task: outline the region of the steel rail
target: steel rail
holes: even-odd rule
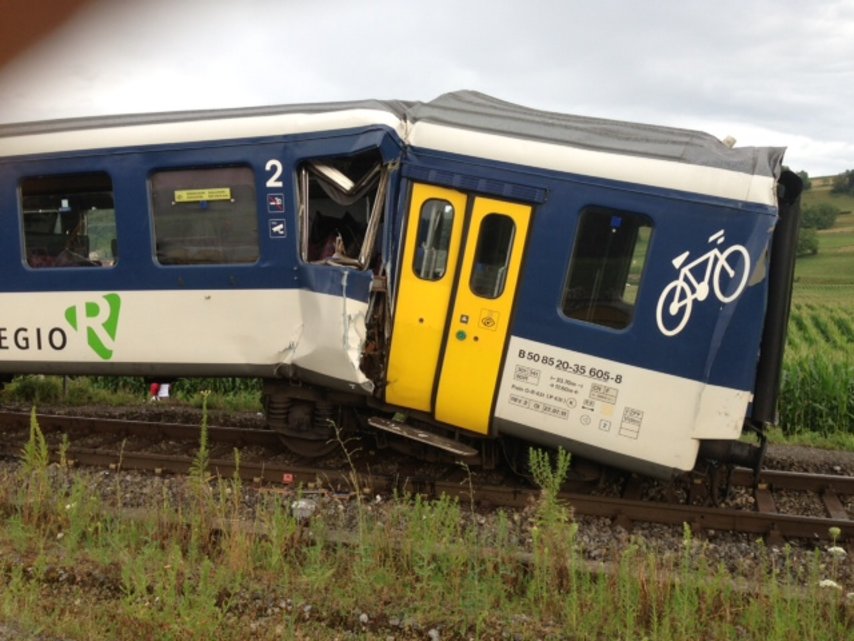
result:
[[[696,531],[711,530],[741,532],[764,536],[776,541],[785,538],[829,540],[831,528],[839,528],[841,540],[854,540],[854,522],[849,517],[837,495],[854,495],[854,477],[762,470],[755,491],[757,511],[640,500],[636,493],[619,498],[562,492],[558,499],[571,506],[575,514],[608,518],[628,527],[637,521],[676,525],[687,523]],[[538,489],[475,485],[471,487],[464,483],[411,476],[401,478],[371,474],[356,475],[346,470],[241,461],[239,472],[242,480],[329,488],[333,491],[369,491],[373,493],[394,492],[438,496],[446,494],[464,501],[510,507],[522,507],[533,504],[539,496]],[[201,428],[196,425],[48,415],[37,415],[43,431],[73,431],[191,440],[197,439]],[[136,452],[107,452],[91,448],[71,447],[64,456],[85,465],[109,466],[187,474],[193,457]],[[823,517],[777,513],[771,492],[772,488],[816,492],[821,496],[829,516]],[[264,430],[214,427],[208,428],[211,441],[277,447],[279,443],[277,434]],[[30,414],[0,412],[0,425],[20,429],[29,426]],[[236,470],[233,460],[217,459],[210,462],[210,471],[224,478],[233,476]],[[753,470],[735,469],[731,479],[734,485],[754,486]],[[5,452],[14,456],[20,452]]]
[[[741,509],[721,508],[657,502],[569,493],[561,493],[558,498],[578,515],[602,517],[632,523],[642,522],[675,525],[686,523],[696,532],[712,530],[740,532],[763,536],[816,540],[831,540],[830,528],[839,528],[838,540],[854,540],[854,523],[851,519],[748,511]],[[441,495],[445,494],[465,502],[479,503],[486,501],[494,505],[518,508],[533,504],[540,495],[539,490],[490,486],[475,486],[470,488],[457,482],[418,478],[403,478],[375,475],[356,476],[354,488],[354,475],[348,471],[286,465],[268,465],[263,463],[241,462],[238,470],[232,460],[216,459],[209,462],[210,472],[222,478],[232,478],[236,471],[244,481],[273,483],[291,486],[297,493],[299,486],[338,492],[357,492]],[[71,448],[64,455],[79,464],[100,466],[111,465],[116,468],[168,472],[186,475],[194,459],[186,456],[128,452],[106,454],[100,450],[85,448]]]

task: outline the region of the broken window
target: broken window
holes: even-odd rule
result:
[[[112,267],[117,259],[116,227],[112,184],[109,175],[104,172],[87,173],[25,178],[21,183],[22,220],[25,260],[30,267]]]
[[[563,312],[568,317],[618,329],[628,326],[632,319],[638,291],[645,264],[652,231],[651,223],[647,218],[634,214],[598,208],[589,208],[581,213],[563,301]]]
[[[165,265],[255,263],[259,256],[258,223],[254,173],[249,167],[236,166],[198,169],[161,171],[152,175],[150,181],[151,197],[156,245],[156,256],[159,263]]]
[[[350,266],[361,269],[375,267],[377,231],[382,222],[382,215],[388,183],[388,173],[377,150],[350,156],[319,159],[306,162],[299,169],[300,192],[301,248],[302,258],[309,262]]]

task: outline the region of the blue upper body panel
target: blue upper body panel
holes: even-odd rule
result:
[[[399,154],[400,144],[393,132],[377,127],[358,131],[328,132],[323,135],[296,135],[281,139],[248,140],[104,150],[15,158],[13,162],[0,158],[0,209],[4,214],[6,232],[0,238],[0,271],[5,275],[0,290],[5,292],[266,288],[305,288],[340,295],[342,291],[342,273],[349,272],[346,282],[346,296],[366,302],[372,277],[370,273],[326,265],[312,265],[299,260],[298,240],[296,167],[304,158],[355,153],[367,149],[378,149],[389,161]],[[148,178],[152,172],[169,169],[235,165],[251,167],[255,175],[260,256],[257,262],[244,264],[161,265],[155,260]],[[18,186],[22,179],[44,175],[72,174],[76,172],[106,172],[112,181],[119,260],[110,268],[67,267],[54,269],[30,268],[22,259],[23,234],[20,227]],[[284,187],[273,190],[284,195],[284,212],[268,213],[266,197],[270,190],[266,185],[269,173],[265,166],[272,157],[284,165]],[[270,234],[270,222],[274,217],[285,221],[285,235]]]

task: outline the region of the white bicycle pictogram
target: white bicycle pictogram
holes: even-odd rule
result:
[[[703,301],[707,298],[710,290],[710,281],[716,297],[723,303],[730,303],[739,296],[746,285],[750,269],[750,259],[746,248],[740,245],[733,245],[722,251],[718,248],[724,241],[724,230],[720,230],[707,239],[714,246],[707,253],[684,265],[690,253],[686,251],[672,260],[673,266],[679,270],[679,277],[667,285],[660,295],[656,310],[656,318],[659,329],[666,336],[673,336],[682,331],[690,318],[694,300]],[[703,274],[699,280],[694,274]]]

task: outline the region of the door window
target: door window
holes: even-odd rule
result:
[[[512,218],[503,214],[491,213],[483,218],[478,234],[477,247],[470,283],[471,291],[478,296],[490,299],[498,298],[503,292],[510,260],[513,241],[515,234],[515,224]]]
[[[437,199],[429,199],[423,203],[420,214],[416,249],[413,267],[415,273],[420,279],[433,281],[441,279],[446,272],[448,259],[448,255],[454,218],[454,207],[449,201]]]

